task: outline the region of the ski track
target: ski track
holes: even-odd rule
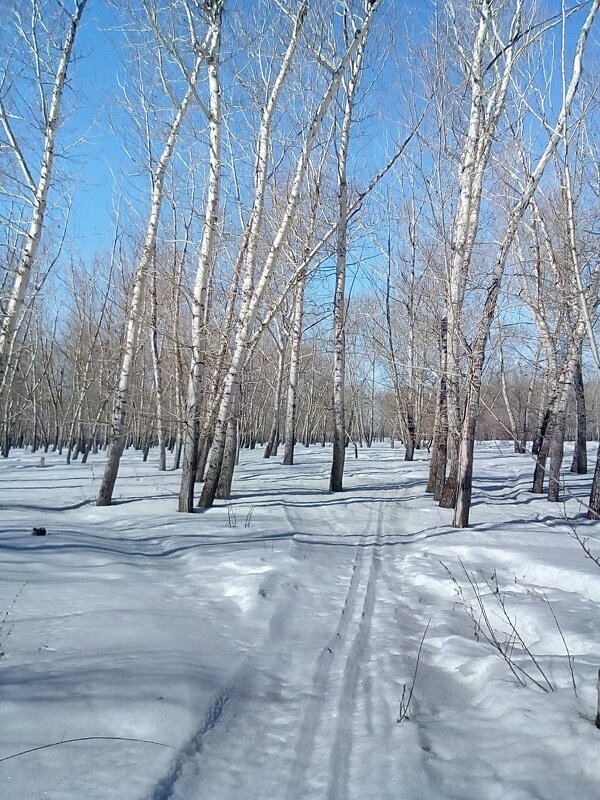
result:
[[[295,756],[289,780],[286,799],[291,800],[310,796],[306,784],[306,778],[311,765],[318,731],[326,706],[327,695],[331,694],[331,672],[334,661],[342,660],[335,714],[336,723],[330,750],[327,795],[327,800],[345,800],[348,796],[348,787],[357,699],[362,677],[368,726],[372,700],[371,696],[372,678],[370,673],[364,674],[364,663],[367,652],[376,600],[377,584],[381,563],[382,545],[384,541],[384,507],[380,501],[377,510],[377,520],[375,537],[371,544],[366,542],[373,525],[374,508],[370,509],[369,517],[355,547],[356,551],[351,577],[337,627],[326,646],[318,657],[312,679],[310,697],[304,713],[295,749]],[[365,552],[371,552],[368,568],[365,564]],[[288,513],[288,517],[292,523],[293,519]]]
[[[348,584],[335,629],[316,659],[308,695],[297,737],[284,796],[288,800],[313,797],[308,781],[311,768],[316,768],[314,757],[325,714],[330,710],[335,720],[333,733],[322,732],[327,738],[319,748],[319,752],[329,752],[324,795],[329,800],[347,800],[359,690],[363,691],[368,729],[372,706],[373,675],[365,665],[369,644],[385,541],[384,528],[385,509],[382,500],[370,508],[361,532],[353,536],[354,557]],[[247,655],[233,677],[212,699],[203,721],[175,757],[167,774],[157,782],[147,800],[171,800],[183,775],[191,768],[200,774],[204,736],[215,729],[225,714],[229,722],[244,712],[243,704],[236,702],[240,695],[247,696],[259,675],[265,675],[264,653],[276,653],[272,658],[279,659],[281,650],[271,645],[284,636],[289,618],[294,610],[291,598],[284,591],[271,616],[263,643]],[[285,507],[284,512],[293,530],[299,522],[290,508]],[[318,545],[321,540],[301,541],[304,546]],[[276,672],[282,664],[270,664],[268,673]],[[290,550],[300,545],[295,536],[289,543]],[[377,514],[374,539],[372,532]],[[302,528],[307,522],[303,517]]]
[[[261,643],[246,655],[230,680],[212,698],[202,722],[175,756],[166,775],[157,782],[151,792],[143,800],[171,800],[182,778],[189,769],[199,774],[201,767],[199,762],[203,747],[204,737],[216,728],[226,714],[228,719],[233,719],[243,711],[237,701],[238,697],[250,695],[257,675],[257,654],[274,651],[273,643],[279,640],[293,611],[293,605],[287,591],[276,605],[266,627],[266,633]]]
[[[371,559],[363,601],[362,612],[356,628],[354,637],[346,658],[338,707],[336,729],[330,758],[330,779],[327,796],[328,800],[345,800],[348,795],[348,786],[352,748],[354,720],[359,682],[370,636],[371,625],[376,599],[376,590],[381,561],[381,547],[383,540],[383,508],[380,503],[378,511],[377,529],[375,540],[371,547]]]
[[[352,621],[357,603],[359,589],[362,579],[366,537],[372,522],[373,512],[371,508],[364,531],[360,534],[347,592],[336,629],[318,657],[312,679],[310,695],[302,720],[295,749],[295,758],[289,780],[286,797],[290,800],[295,800],[302,795],[315,744],[315,739],[324,709],[324,701],[329,683],[332,664],[335,656],[345,642],[347,631]]]
[[[186,766],[198,756],[202,749],[202,742],[205,735],[215,727],[221,718],[232,696],[232,689],[230,685],[214,696],[210,703],[204,719],[202,723],[176,755],[167,774],[157,782],[147,800],[169,800],[172,796],[174,790],[183,773]]]

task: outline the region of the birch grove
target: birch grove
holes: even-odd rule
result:
[[[231,420],[230,410],[239,393],[239,375],[245,359],[249,336],[258,311],[259,304],[269,283],[290,231],[298,206],[300,194],[311,152],[327,111],[333,100],[347,67],[364,42],[372,19],[379,5],[379,1],[369,4],[365,19],[337,65],[332,71],[324,92],[309,122],[305,140],[298,158],[286,208],[256,283],[254,279],[254,264],[247,260],[242,289],[242,300],[238,320],[234,347],[228,371],[225,377],[223,395],[219,411],[210,464],[200,502],[203,507],[210,507],[214,501],[224,456],[228,424]],[[253,253],[252,232],[251,227],[247,251]],[[260,205],[255,205],[255,210],[260,211]],[[230,466],[233,460],[229,458]]]
[[[0,29],[4,49],[0,87],[0,450],[6,459],[16,447],[59,451],[67,462],[101,463],[96,503],[103,507],[118,499],[118,474],[123,454],[130,451],[156,473],[177,472],[179,512],[192,513],[238,496],[235,468],[245,449],[263,448],[265,470],[297,469],[304,447],[329,447],[332,467],[323,490],[343,493],[348,461],[381,440],[400,450],[405,461],[428,460],[427,502],[439,504],[454,527],[467,527],[477,483],[476,442],[481,439],[509,440],[516,456],[531,459],[532,491],[555,503],[565,497],[565,469],[584,476],[595,458],[588,513],[593,520],[600,514],[600,464],[592,441],[600,437],[598,318],[600,278],[596,223],[600,193],[597,56],[599,0],[576,6],[466,0],[442,0],[401,21],[395,4],[378,0],[260,0],[252,5],[229,0],[173,0],[107,4],[93,17],[84,0],[9,2]],[[95,75],[84,45],[96,35],[109,41],[115,67]]]
[[[154,256],[161,209],[164,197],[164,184],[167,170],[175,149],[183,123],[195,96],[201,68],[205,58],[205,49],[197,40],[192,23],[190,34],[196,53],[191,73],[185,76],[187,86],[183,95],[176,105],[174,116],[168,130],[162,151],[155,165],[151,164],[151,191],[149,217],[143,247],[134,280],[127,324],[126,336],[117,392],[114,403],[113,419],[105,469],[97,500],[97,505],[107,505],[111,503],[121,457],[125,444],[125,429],[131,373],[139,336],[142,307],[149,269]],[[215,35],[211,32],[208,47]],[[166,75],[160,75],[163,81],[167,80]]]

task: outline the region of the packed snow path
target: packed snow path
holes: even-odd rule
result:
[[[327,494],[330,451],[298,449],[298,463],[291,468],[244,451],[232,502],[192,516],[174,513],[178,476],[142,463],[138,453],[127,453],[116,505],[107,509],[92,506],[103,461],[67,466],[52,454],[45,470],[35,468],[39,456],[17,453],[0,463],[0,549],[4,566],[0,588],[0,641],[5,657],[1,659],[0,758],[61,739],[95,736],[122,737],[64,744],[0,762],[0,799],[29,800],[36,797],[136,800],[363,800],[514,800],[600,799],[600,733],[593,727],[596,670],[600,661],[600,570],[583,556],[562,513],[575,520],[581,511],[575,498],[560,508],[528,493],[531,460],[490,443],[479,447],[473,527],[465,532],[449,528],[449,515],[423,493],[428,461],[402,462],[403,451],[378,446],[347,462],[345,493]],[[517,684],[508,666],[475,632],[463,604],[473,598],[460,561],[476,578],[499,632],[502,628],[494,598],[483,581],[497,575],[520,633],[547,676],[554,692]],[[407,720],[399,722],[401,699],[413,685],[419,646],[428,625]],[[542,593],[550,600],[571,654],[578,695],[573,692],[568,653]],[[569,494],[584,496],[590,477],[567,476]],[[579,520],[580,529],[600,546],[599,526]],[[47,538],[29,536],[34,524],[48,528]],[[515,661],[529,669],[526,653],[514,648]]]

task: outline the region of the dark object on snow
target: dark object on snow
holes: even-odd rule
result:
[[[32,531],[32,535],[37,536],[43,536],[47,535],[47,532],[45,527],[34,527]]]

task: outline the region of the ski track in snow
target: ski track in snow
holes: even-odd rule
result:
[[[291,599],[285,592],[275,607],[269,619],[265,636],[261,644],[248,653],[232,677],[223,688],[214,695],[210,702],[202,723],[176,755],[166,775],[157,782],[147,800],[171,800],[177,793],[180,783],[189,782],[191,773],[191,784],[201,782],[203,747],[205,736],[216,728],[225,715],[230,722],[235,722],[236,717],[243,713],[243,707],[239,697],[249,697],[257,680],[259,653],[274,653],[273,644],[282,636],[286,625],[292,614]],[[274,664],[270,667],[275,672],[281,668],[281,664]],[[182,797],[187,799],[189,790],[186,784]]]
[[[346,658],[341,691],[339,699],[335,735],[331,752],[330,769],[330,781],[327,796],[328,800],[345,800],[348,795],[348,786],[352,748],[352,739],[358,687],[366,649],[368,644],[376,598],[377,581],[381,562],[381,548],[383,541],[383,506],[379,505],[375,542],[371,546],[371,560],[365,588],[361,614],[356,626],[355,634]]]
[[[371,685],[370,675],[364,673],[364,661],[369,641],[384,543],[384,508],[381,502],[371,505],[361,531],[351,534],[355,551],[346,592],[335,629],[316,659],[310,687],[297,737],[285,796],[287,800],[312,797],[311,790],[305,783],[313,762],[313,755],[330,696],[337,699],[332,712],[336,721],[333,731],[320,731],[327,741],[320,743],[319,752],[329,752],[327,800],[347,800],[354,727],[358,692],[362,677],[369,693]],[[272,641],[284,635],[292,611],[284,596],[275,609],[269,623],[267,641],[246,659],[227,687],[213,698],[204,721],[176,756],[167,775],[158,782],[149,800],[171,800],[179,782],[189,766],[194,768],[201,786],[203,768],[201,763],[204,737],[213,730],[225,714],[234,728],[236,716],[244,714],[244,709],[235,703],[239,688],[243,686],[246,697],[251,683],[258,681],[257,653],[273,653]],[[292,529],[298,528],[303,520],[287,506],[284,513]],[[282,664],[271,664],[266,671],[270,673],[282,669]],[[333,678],[332,673],[338,664],[340,674]],[[293,538],[289,543],[290,549],[299,544]],[[265,673],[265,664],[261,663],[261,672]],[[366,703],[371,701],[367,692]]]
[[[367,663],[373,619],[376,609],[378,579],[390,544],[410,545],[419,543],[423,537],[406,531],[398,519],[390,519],[387,510],[391,501],[401,502],[406,497],[410,498],[410,488],[398,486],[394,477],[370,495],[366,518],[358,531],[344,527],[342,536],[336,531],[348,521],[341,508],[319,509],[318,533],[295,533],[286,542],[289,554],[298,548],[318,549],[335,543],[354,553],[347,585],[335,627],[316,659],[289,765],[284,800],[310,800],[317,796],[327,800],[349,800],[355,727],[361,724],[357,708],[359,695],[364,708],[366,731],[373,733],[373,675]],[[149,800],[187,799],[191,785],[199,798],[213,797],[203,785],[203,776],[215,767],[203,761],[203,740],[224,717],[228,720],[227,730],[221,732],[221,747],[237,749],[230,737],[240,719],[251,711],[237,697],[243,694],[246,699],[264,674],[285,673],[286,665],[278,653],[293,650],[293,640],[274,649],[275,641],[287,635],[292,610],[288,596],[283,594],[270,618],[266,640],[249,655],[224,690],[213,697],[205,719],[174,760],[167,776],[159,781]],[[421,761],[424,784],[430,784],[426,760],[430,747],[426,734],[415,720],[417,758]],[[307,530],[307,513],[283,503],[284,515],[292,531]],[[385,758],[380,766],[389,791],[400,776]],[[318,794],[308,777],[325,771]],[[394,713],[384,699],[378,699],[386,707],[388,722],[393,726]],[[398,553],[393,560],[393,570],[397,573],[402,557]],[[245,742],[246,752],[261,745]],[[186,771],[196,776],[185,784]],[[301,624],[310,627],[310,620],[304,619]],[[184,795],[177,792],[180,781]],[[386,626],[391,620],[382,619]]]
[[[226,687],[212,699],[203,722],[176,755],[168,772],[163,778],[158,781],[147,800],[170,800],[176,785],[188,764],[197,758],[202,749],[203,737],[217,725],[230,699],[232,691],[231,687]]]
[[[368,520],[358,542],[349,584],[337,627],[327,644],[318,656],[312,680],[310,696],[305,709],[295,749],[295,757],[286,796],[290,800],[295,800],[303,794],[306,778],[315,744],[315,738],[321,719],[328,687],[333,659],[344,646],[347,638],[346,634],[352,623],[363,577],[363,567],[366,536],[369,531],[373,514],[371,508]],[[294,520],[288,511],[288,519]]]

